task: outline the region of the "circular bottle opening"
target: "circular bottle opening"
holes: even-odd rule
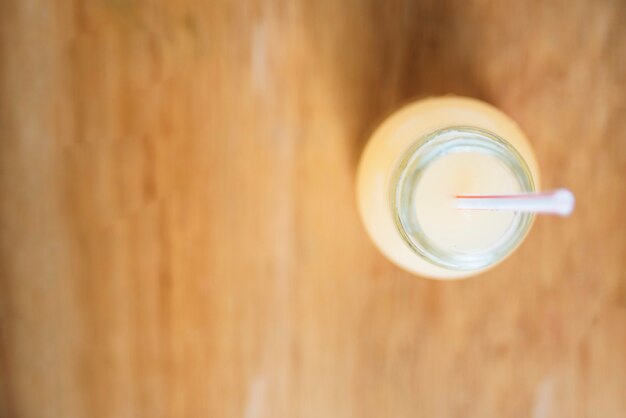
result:
[[[528,193],[536,190],[532,175],[525,161],[513,146],[494,133],[474,127],[458,126],[438,130],[422,137],[404,153],[392,179],[390,200],[396,226],[407,245],[419,255],[434,264],[451,270],[466,271],[483,269],[500,261],[513,252],[526,236],[534,218],[534,214],[513,212],[504,214],[487,213],[475,214],[462,213],[452,207],[455,198],[451,195],[444,200],[429,197],[439,192],[437,181],[448,177],[461,182],[471,182],[476,170],[482,170],[483,180],[491,177],[495,180],[504,179],[518,190],[508,192]],[[445,173],[454,161],[464,161],[469,169],[464,171],[458,164],[454,173]],[[460,218],[461,216],[474,218],[469,220]]]

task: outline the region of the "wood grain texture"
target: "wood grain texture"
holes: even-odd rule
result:
[[[624,231],[626,160],[626,5],[623,1],[369,0],[263,1],[1,0],[0,9],[0,416],[8,418],[53,417],[303,417],[534,417],[623,417],[626,411],[626,235]],[[417,278],[395,268],[374,249],[357,218],[353,191],[355,166],[367,134],[384,115],[412,97],[449,93],[475,96],[498,106],[520,123],[536,148],[545,187],[568,186],[578,195],[578,205],[571,219],[541,218],[526,242],[512,258],[484,276],[446,284]]]

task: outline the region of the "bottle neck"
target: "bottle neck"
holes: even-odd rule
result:
[[[517,183],[520,192],[531,192],[535,190],[532,174],[523,158],[515,148],[504,139],[491,132],[469,126],[459,126],[441,129],[424,136],[414,143],[404,154],[392,178],[390,201],[397,228],[405,242],[413,251],[433,264],[449,269],[460,271],[480,270],[496,263],[508,255],[521,243],[528,231],[534,218],[532,214],[514,213],[510,224],[496,245],[460,250],[451,245],[442,245],[433,241],[425,232],[416,207],[416,192],[425,171],[437,160],[452,153],[475,153],[488,155],[500,161]]]

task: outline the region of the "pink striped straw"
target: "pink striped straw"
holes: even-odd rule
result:
[[[572,192],[567,189],[558,189],[553,191],[521,194],[505,195],[459,195],[455,196],[457,209],[484,210],[491,210],[524,212],[528,212],[546,214],[554,214],[562,216],[567,216],[571,214],[573,210],[575,202],[575,198]]]

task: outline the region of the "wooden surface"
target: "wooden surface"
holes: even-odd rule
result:
[[[626,413],[626,182],[626,3],[620,0],[504,1],[406,1],[324,0],[296,1],[0,0],[0,417],[152,417],[334,418],[415,417],[624,417]],[[535,147],[546,187],[568,186],[578,195],[578,205],[571,219],[541,218],[520,250],[496,270],[467,281],[444,283],[417,278],[395,268],[374,249],[357,217],[354,199],[354,168],[367,133],[386,113],[411,97],[451,92],[481,98],[503,109],[521,124]]]

